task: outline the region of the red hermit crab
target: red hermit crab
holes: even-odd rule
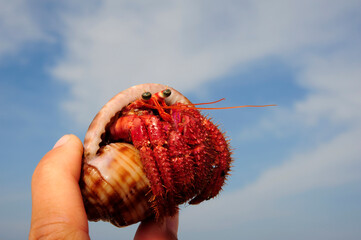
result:
[[[109,221],[117,226],[126,226],[150,217],[160,219],[164,216],[171,216],[175,214],[179,205],[185,203],[196,204],[214,197],[219,193],[229,173],[232,160],[228,142],[223,133],[206,117],[201,114],[198,109],[204,109],[192,103],[176,90],[160,84],[142,84],[130,88],[113,97],[100,111],[90,125],[84,141],[84,163],[80,182],[85,206],[89,220],[100,220]]]

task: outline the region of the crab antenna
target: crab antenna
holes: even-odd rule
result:
[[[144,106],[154,109],[158,109],[158,111],[163,112],[162,109],[182,109],[186,108],[204,110],[212,110],[231,109],[239,108],[256,107],[264,107],[277,106],[276,104],[264,105],[243,105],[239,106],[223,107],[197,107],[195,106],[201,105],[205,105],[217,103],[226,99],[224,98],[211,102],[203,103],[188,104],[173,106],[162,106],[156,101],[154,101],[154,106],[150,104],[144,103]],[[142,96],[144,100],[148,100],[146,99],[149,98],[148,93],[146,93],[142,94],[147,96]]]
[[[220,99],[216,101],[204,103],[203,103],[189,104],[192,105],[204,105],[217,103],[221,101],[224,101],[225,99],[226,98],[221,98],[223,99]]]
[[[213,110],[230,109],[240,108],[253,107],[263,107],[278,106],[275,104],[272,104],[268,105],[245,105],[239,106],[223,107],[208,108],[206,107],[198,107],[186,106],[183,108],[189,108],[203,110]],[[169,108],[173,108],[172,106]],[[177,108],[177,106],[174,107]]]
[[[255,107],[263,107],[278,106],[274,104],[266,105],[243,105],[239,106],[223,107],[195,107],[199,105],[204,105],[217,103],[226,99],[224,98],[221,99],[212,102],[202,103],[189,104],[174,106],[163,106],[163,108],[168,109],[176,109],[187,108],[203,110],[212,110],[231,109],[238,108]]]

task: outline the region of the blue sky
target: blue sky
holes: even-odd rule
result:
[[[276,108],[206,111],[230,137],[235,159],[233,173],[220,197],[197,206],[183,206],[181,212],[179,238],[184,239],[354,239],[361,239],[361,110],[361,0],[314,0],[296,1],[266,0],[248,1],[152,1],[152,4],[138,1],[63,1],[59,3],[44,1],[0,0],[0,120],[2,163],[0,174],[0,239],[26,239],[30,225],[31,205],[30,183],[32,172],[40,159],[63,134],[74,133],[82,139],[90,122],[102,105],[118,92],[133,85],[148,82],[163,83],[178,89],[194,102],[204,102],[227,98],[216,106],[230,106],[248,104],[278,104]],[[91,223],[90,228],[91,239],[131,239],[137,226],[118,229],[107,223]]]

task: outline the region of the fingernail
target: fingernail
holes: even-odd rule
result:
[[[63,145],[69,140],[70,136],[71,135],[65,135],[59,139],[55,144],[53,148],[53,149],[59,147]]]

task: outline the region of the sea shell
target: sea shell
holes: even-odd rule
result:
[[[90,125],[85,137],[84,144],[84,151],[82,175],[80,181],[80,185],[87,214],[90,221],[108,221],[118,227],[125,226],[141,221],[153,215],[150,202],[152,195],[149,182],[145,175],[139,156],[138,150],[129,144],[123,143],[108,143],[106,140],[107,132],[107,128],[114,120],[119,112],[126,106],[140,97],[142,93],[147,92],[155,93],[168,88],[172,90],[172,95],[166,99],[167,104],[171,105],[177,102],[186,104],[190,104],[189,100],[177,91],[167,86],[159,84],[142,84],[130,88],[118,94],[109,101],[98,113]]]
[[[132,145],[124,143],[111,143],[100,150],[99,156],[88,163],[84,163],[83,170],[82,187],[82,193],[86,198],[84,202],[87,210],[88,219],[94,221],[100,220],[109,221],[118,227],[132,224],[142,220],[151,215],[149,201],[147,194],[150,190],[149,186],[149,182],[143,171],[138,151]]]

